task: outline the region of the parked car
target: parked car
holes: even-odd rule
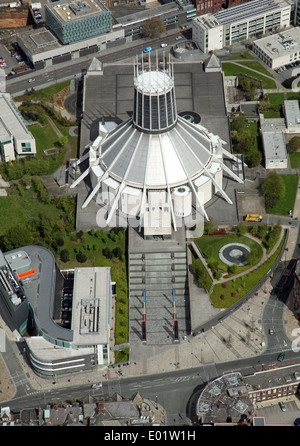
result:
[[[269,329],[269,334],[272,335],[274,334],[274,330],[273,329]]]
[[[284,353],[280,353],[278,357],[277,358],[278,361],[283,361],[283,360],[285,356],[285,354]]]
[[[177,36],[175,40],[179,40],[183,38],[182,37],[181,35],[179,36]]]
[[[94,385],[93,383],[91,387],[94,389],[103,387],[102,386],[102,383],[94,383]]]
[[[144,53],[148,53],[148,52],[152,51],[152,47],[148,47],[144,49]]]
[[[35,81],[35,78],[30,78],[28,82],[30,83]]]
[[[168,44],[166,43],[162,43],[160,46],[163,48],[168,46]]]
[[[285,404],[283,402],[279,402],[279,405],[282,411],[286,411],[287,410]]]

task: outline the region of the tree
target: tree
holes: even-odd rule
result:
[[[150,19],[145,21],[143,27],[142,25],[141,34],[145,37],[153,38],[166,30],[165,24],[164,23],[162,19],[158,17],[154,17]]]
[[[65,249],[61,251],[61,260],[65,263],[69,261],[70,259],[70,255],[68,250]]]
[[[102,252],[105,257],[109,259],[110,259],[114,256],[113,255],[111,251],[108,247],[105,247]]]
[[[260,151],[255,149],[256,150],[252,150],[248,155],[247,153],[247,159],[248,165],[250,168],[258,166],[261,162],[262,156]]]
[[[113,249],[113,253],[114,257],[116,257],[120,259],[122,258],[123,252],[121,248],[119,247],[117,247]]]
[[[245,223],[241,222],[242,223],[239,223],[237,227],[237,231],[239,235],[243,235],[247,233],[248,231],[248,227]]]
[[[294,136],[289,142],[287,146],[289,154],[297,151],[300,147],[300,137],[298,136]]]
[[[285,185],[280,175],[275,172],[269,172],[262,186],[262,190],[265,196],[266,207],[273,207],[277,205],[283,197],[285,192]]]
[[[32,244],[33,240],[32,232],[25,226],[21,225],[15,225],[6,231],[1,240],[1,244],[4,251],[9,251],[13,249]]]
[[[79,263],[83,263],[86,262],[87,258],[87,256],[86,255],[82,253],[78,253],[76,256],[76,258]]]
[[[209,217],[209,220],[204,222],[204,233],[209,234],[213,232],[214,230],[214,226],[213,217]]]

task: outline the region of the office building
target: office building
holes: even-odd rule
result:
[[[252,0],[252,1],[220,11],[214,14],[206,14],[193,19],[193,39],[199,46],[202,51],[206,53],[239,42],[255,38],[269,31],[277,31],[280,29],[290,27],[291,11],[291,3],[284,0]],[[220,42],[222,38],[222,47]]]
[[[45,20],[46,24],[58,38],[62,44],[68,44],[80,41],[97,35],[101,35],[110,32],[112,29],[112,15],[108,8],[99,0],[86,0],[82,1],[76,0],[70,2],[65,0],[45,4]]]
[[[254,53],[265,63],[271,68],[274,69],[300,60],[300,27],[294,27],[289,29],[254,41],[252,48]]]

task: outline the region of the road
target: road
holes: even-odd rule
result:
[[[6,87],[8,93],[15,95],[23,92],[28,89],[48,86],[62,82],[63,79],[69,79],[79,77],[90,65],[93,55],[77,59],[75,59],[70,62],[64,64],[60,67],[59,65],[49,67],[42,70],[32,70],[16,76],[8,76]],[[176,41],[177,32],[176,34],[169,35],[161,39],[155,39],[150,42],[144,41],[141,43],[135,43],[134,46],[125,46],[112,52],[105,51],[103,55],[95,56],[103,63],[108,63],[121,61],[124,62],[128,61],[139,55],[143,54],[143,49],[148,46],[151,46],[153,50],[165,51],[168,52],[170,48]],[[165,48],[159,47],[161,43],[167,43],[169,47]],[[34,82],[29,82],[30,77],[31,78],[35,79]]]

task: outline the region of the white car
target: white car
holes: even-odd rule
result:
[[[101,388],[102,387],[102,383],[95,383],[94,384],[93,383],[91,387],[93,388],[91,389]]]
[[[34,78],[30,78],[28,82],[30,83],[35,81],[35,79]]]
[[[181,35],[179,36],[177,36],[175,40],[179,40],[183,38],[182,37]]]
[[[162,43],[160,46],[163,48],[167,47],[169,45],[166,43]]]

